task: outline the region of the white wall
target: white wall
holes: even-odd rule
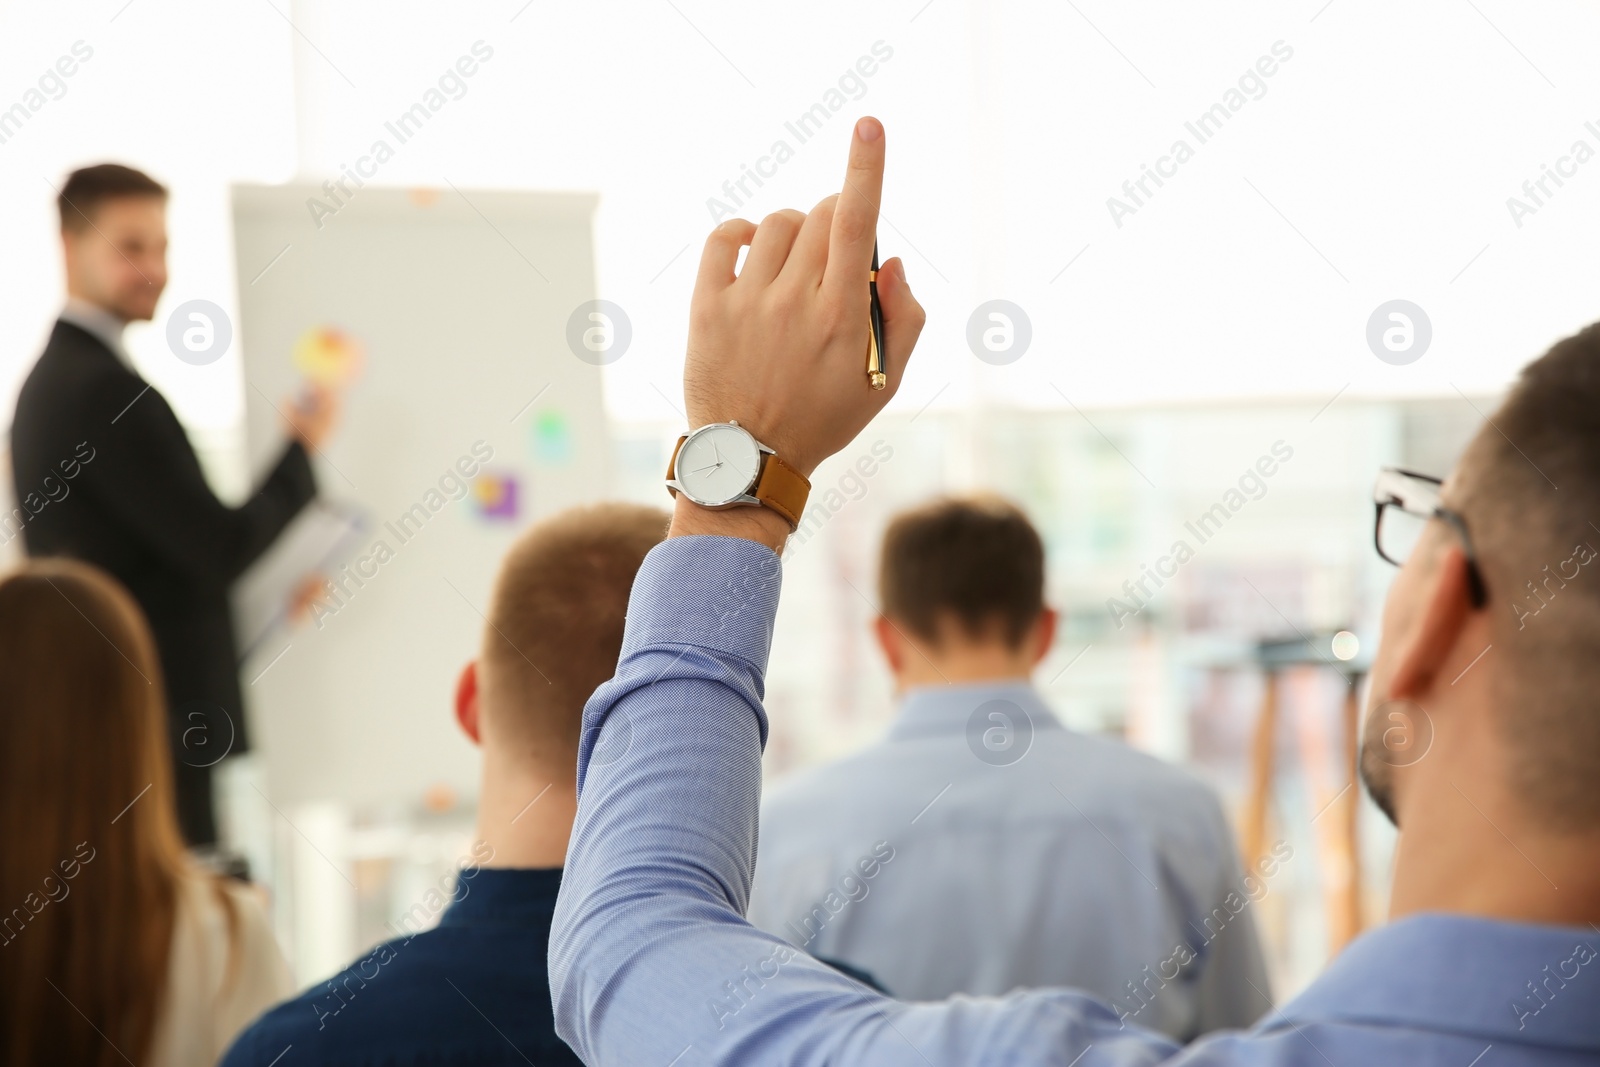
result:
[[[666,418],[679,369],[694,261],[712,218],[706,202],[784,139],[795,152],[739,210],[755,217],[782,206],[808,207],[838,184],[850,119],[869,110],[887,120],[892,153],[880,232],[885,255],[902,254],[930,313],[929,329],[898,405],[1020,404],[1053,407],[1246,396],[1468,394],[1499,389],[1520,364],[1591,317],[1599,262],[1587,255],[1600,221],[1600,159],[1585,164],[1517,227],[1506,202],[1582,139],[1599,152],[1599,71],[1589,59],[1600,13],[1586,4],[1306,2],[1217,5],[999,4],[960,0],[755,5],[720,2],[442,5],[308,0],[237,6],[110,1],[83,6],[9,7],[0,19],[0,105],[10,106],[78,39],[96,54],[0,151],[0,282],[15,313],[0,319],[0,396],[14,391],[59,301],[48,183],[79,162],[123,157],[174,183],[174,294],[227,282],[226,181],[330,175],[480,39],[495,55],[384,172],[392,184],[598,190],[597,264],[601,294],[629,309],[640,344],[606,375],[610,409],[626,418]],[[1281,39],[1294,55],[1136,214],[1114,225],[1106,204]],[[1007,368],[978,363],[963,341],[967,318],[979,302],[999,296],[1022,305],[1034,323],[1033,351]],[[1420,303],[1435,326],[1431,352],[1409,368],[1378,362],[1362,337],[1371,310],[1395,296]],[[201,396],[147,335],[133,347],[191,421],[237,421],[239,389]],[[806,144],[784,126],[829,93],[878,40],[893,52]]]

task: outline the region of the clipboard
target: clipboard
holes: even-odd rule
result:
[[[295,593],[306,579],[320,573],[331,574],[357,554],[370,525],[364,513],[354,505],[318,498],[306,506],[284,530],[270,548],[235,581],[231,596],[240,663],[245,662],[280,633],[288,630]]]

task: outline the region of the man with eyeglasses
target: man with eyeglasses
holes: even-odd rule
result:
[[[1578,574],[1523,628],[1511,602],[1545,568],[1600,538],[1600,325],[1561,342],[1529,368],[1432,499],[1396,486],[1378,496],[1383,528],[1399,513],[1425,520],[1391,588],[1373,674],[1362,778],[1400,828],[1389,923],[1353,941],[1303,993],[1247,1030],[1210,1035],[1188,1046],[1121,1022],[1109,1006],[1083,993],[1052,989],[911,1005],[856,984],[744,921],[755,855],[765,717],[761,701],[789,520],[766,505],[713,510],[679,492],[668,539],[645,558],[632,590],[618,672],[588,702],[578,764],[579,806],[549,947],[556,1029],[587,1064],[783,1064],[942,1067],[953,1065],[1303,1064],[1318,1067],[1418,1064],[1489,1067],[1600,1063],[1600,575]],[[876,273],[889,358],[889,388],[877,393],[864,386],[868,282],[884,157],[884,129],[866,118],[857,123],[844,190],[812,211],[723,223],[707,243],[693,300],[685,376],[686,408],[694,426],[739,426],[803,477],[858,434],[897,386],[925,318],[895,260]],[[1399,705],[1429,730],[1427,742],[1396,758],[1383,745],[1387,717]],[[733,271],[741,246],[751,245],[743,271]]]

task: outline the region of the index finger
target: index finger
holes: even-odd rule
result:
[[[866,290],[881,195],[885,153],[884,127],[875,118],[868,116],[859,120],[853,132],[845,181],[836,204],[830,234],[827,264],[822,284],[837,291]]]

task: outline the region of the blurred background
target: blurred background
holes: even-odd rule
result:
[[[851,123],[866,112],[884,119],[891,148],[878,237],[885,257],[899,255],[930,318],[915,360],[887,413],[815,476],[811,511],[790,547],[769,690],[768,779],[871,742],[892,712],[887,677],[870,642],[877,537],[894,510],[946,490],[995,489],[1023,503],[1044,535],[1063,629],[1037,680],[1065,720],[1190,766],[1224,792],[1247,851],[1287,841],[1294,853],[1257,907],[1282,999],[1300,988],[1356,929],[1383,919],[1392,841],[1384,820],[1351,784],[1352,724],[1391,572],[1372,552],[1371,480],[1383,464],[1443,475],[1521,365],[1594,317],[1600,213],[1600,76],[1590,55],[1600,16],[1591,5],[1337,0],[1211,5],[908,0],[756,5],[700,0],[584,4],[100,1],[0,7],[0,384],[7,412],[63,301],[54,195],[72,167],[123,161],[170,185],[171,282],[155,321],[128,331],[135,363],[178,409],[219,493],[237,501],[281,435],[272,403],[293,381],[297,345],[333,332],[361,356],[341,430],[317,471],[324,494],[360,517],[361,545],[388,538],[395,558],[313,625],[265,635],[242,668],[256,752],[223,762],[225,834],[273,891],[275,925],[302,984],[327,976],[448,885],[471,834],[478,758],[450,717],[455,672],[474,652],[499,551],[532,519],[580,500],[617,496],[665,505],[661,479],[677,434],[688,299],[703,236],[720,219],[811,205],[838,187]],[[173,357],[167,317],[186,301],[209,300],[233,323],[232,347],[203,367]],[[492,454],[467,494],[401,540],[386,531],[464,455]]]

